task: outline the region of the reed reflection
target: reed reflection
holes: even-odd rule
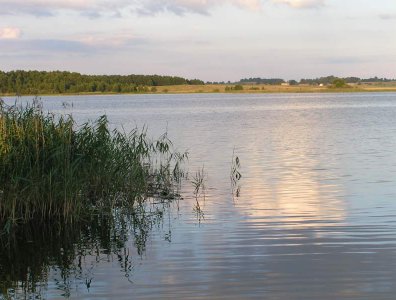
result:
[[[44,296],[48,287],[48,279],[52,277],[51,283],[56,285],[56,290],[60,291],[63,297],[69,297],[76,286],[85,287],[88,291],[95,283],[95,269],[104,262],[117,261],[119,265],[119,269],[127,280],[132,282],[134,261],[145,253],[147,241],[153,228],[163,223],[164,216],[174,204],[156,199],[143,206],[137,207],[132,210],[122,209],[114,210],[112,214],[95,215],[83,222],[66,224],[53,224],[49,226],[39,226],[35,223],[17,227],[15,231],[7,235],[3,234],[0,238],[0,295],[11,298],[40,298]],[[163,235],[163,239],[170,242],[171,230],[164,225],[163,231],[168,230]]]

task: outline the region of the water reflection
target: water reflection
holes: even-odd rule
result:
[[[95,269],[107,262],[117,262],[119,271],[124,274],[125,280],[133,282],[133,273],[134,261],[145,253],[147,241],[154,227],[162,226],[164,240],[171,242],[171,231],[169,223],[164,222],[164,217],[177,202],[172,203],[150,198],[147,204],[131,209],[117,209],[111,214],[94,215],[91,219],[80,223],[43,225],[33,224],[18,227],[9,235],[3,234],[0,238],[0,291],[5,297],[16,298],[40,298],[46,295],[48,287],[48,278],[52,277],[52,289],[59,290],[62,297],[69,297],[74,289],[79,286],[84,286],[88,291],[95,281]]]
[[[82,271],[78,280],[71,276],[67,286],[75,288],[70,297],[76,299],[262,299],[392,299],[396,293],[396,188],[396,134],[396,93],[387,94],[269,95],[203,95],[129,96],[83,97],[73,108],[84,118],[107,112],[115,124],[148,124],[150,129],[160,134],[168,124],[170,137],[180,149],[190,149],[190,175],[200,169],[204,161],[207,176],[205,197],[195,197],[191,181],[181,192],[183,199],[175,209],[167,210],[151,228],[146,235],[134,237],[130,227],[126,229],[128,241],[119,240],[118,246],[109,246],[87,247],[92,253],[81,258]],[[54,254],[49,253],[50,261],[42,279],[48,298],[59,298],[58,289],[65,290],[62,270],[55,264],[56,252],[64,246],[55,246]],[[240,161],[242,178],[235,186],[229,181],[233,146]],[[205,217],[200,223],[193,209],[197,199]],[[13,281],[21,283],[26,277],[26,269],[19,277],[14,270]],[[0,263],[7,266],[6,274],[12,269],[10,260],[4,258]],[[54,107],[59,98],[52,98],[47,104]],[[77,254],[72,264],[78,270]],[[1,271],[1,281],[8,277]]]
[[[345,204],[342,198],[342,187],[337,179],[339,166],[330,159],[323,159],[317,144],[317,140],[324,140],[328,143],[332,143],[333,136],[328,133],[325,127],[320,125],[320,118],[313,115],[307,115],[297,110],[284,115],[280,114],[273,121],[272,130],[260,139],[257,139],[246,147],[251,148],[254,163],[248,163],[244,170],[245,174],[243,182],[244,189],[243,200],[238,202],[238,207],[248,212],[250,219],[254,222],[261,218],[279,219],[281,227],[303,228],[316,227],[315,220],[322,220],[320,226],[324,226],[324,222],[328,221],[327,226],[334,226],[335,222],[342,222],[345,218]],[[264,152],[260,149],[268,149]]]

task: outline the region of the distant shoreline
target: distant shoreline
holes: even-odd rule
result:
[[[92,92],[70,93],[61,93],[25,94],[18,95],[14,94],[0,94],[0,97],[31,96],[68,96],[91,95],[137,95],[148,94],[152,95],[159,94],[267,94],[290,93],[305,93],[309,94],[316,93],[362,93],[385,92],[396,92],[396,83],[390,84],[373,84],[351,85],[347,87],[340,88],[336,88],[328,86],[319,86],[297,85],[293,86],[273,85],[265,85],[261,84],[253,85],[242,85],[243,89],[241,90],[232,89],[236,86],[233,84],[221,84],[199,85],[183,85],[161,86],[156,86],[156,92],[136,92],[128,93],[106,92]]]

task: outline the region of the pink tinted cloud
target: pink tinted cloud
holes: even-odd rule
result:
[[[19,39],[22,33],[22,32],[19,28],[13,27],[3,27],[5,28],[0,28],[0,39]]]
[[[286,4],[287,5],[294,8],[310,8],[323,6],[325,4],[325,0],[272,0],[273,2],[278,3]]]

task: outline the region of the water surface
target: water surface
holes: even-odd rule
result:
[[[106,240],[101,234],[91,240],[101,241],[94,245],[81,242],[82,236],[76,237],[70,258],[75,260],[75,269],[64,268],[59,260],[49,259],[45,275],[39,280],[34,295],[52,300],[67,297],[74,299],[203,299],[394,299],[396,289],[396,93],[373,94],[314,94],[236,95],[218,94],[170,95],[130,95],[54,97],[43,97],[45,109],[72,114],[80,122],[107,114],[113,126],[130,129],[147,125],[150,136],[157,137],[166,131],[179,150],[188,150],[190,181],[197,170],[204,168],[206,191],[198,199],[204,214],[198,216],[194,210],[195,200],[192,184],[187,180],[181,190],[183,199],[164,208],[161,217],[151,222],[143,238],[129,227],[114,227]],[[230,177],[233,153],[240,159],[242,179],[233,186]],[[7,291],[14,298],[23,297],[23,287]],[[0,269],[8,270],[0,259]],[[26,268],[32,263],[27,259]]]

